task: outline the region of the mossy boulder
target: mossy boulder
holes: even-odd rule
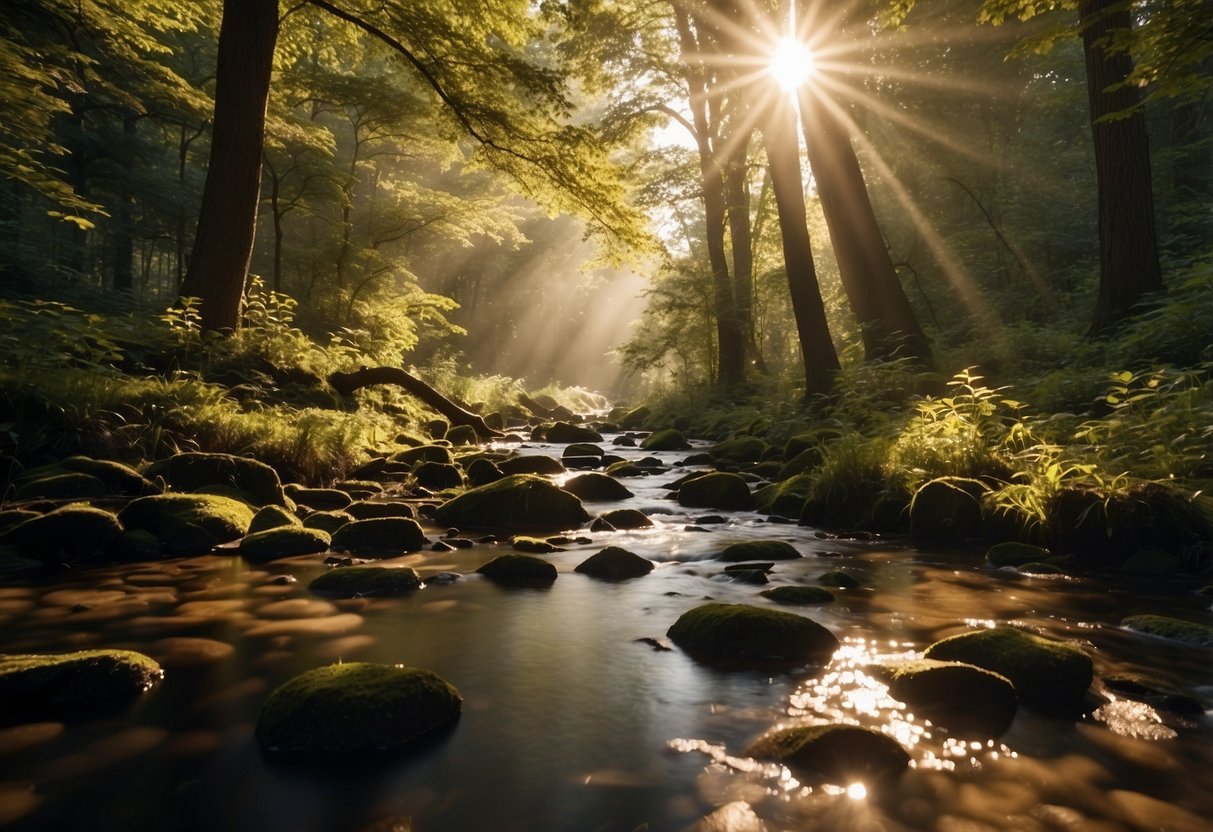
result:
[[[428,541],[418,523],[414,519],[388,517],[357,520],[341,527],[332,535],[331,548],[337,551],[347,551],[369,557],[390,557],[400,553],[417,551],[423,548]]]
[[[542,477],[523,474],[516,474],[466,492],[438,507],[435,513],[435,521],[442,526],[465,528],[510,528],[524,530],[554,530],[575,528],[585,523],[589,517],[576,496],[557,487]]]
[[[468,482],[473,486],[483,486],[502,479],[506,476],[496,464],[489,459],[477,458],[467,465],[466,472]]]
[[[651,411],[649,407],[641,406],[622,414],[619,418],[619,426],[626,430],[636,430],[642,428],[645,422],[651,415]]]
[[[86,473],[101,480],[105,485],[107,493],[140,496],[158,493],[160,489],[132,467],[116,461],[94,459],[86,456],[76,455],[61,460],[59,464],[65,470]]]
[[[300,526],[301,522],[298,517],[281,506],[270,505],[262,508],[254,515],[247,530],[247,534],[252,534],[270,529],[288,526]]]
[[[13,547],[23,556],[49,564],[66,563],[70,564],[99,562],[114,554],[123,529],[122,523],[110,512],[82,505],[67,505],[43,515],[36,515],[0,534],[0,545]]]
[[[1029,563],[1046,561],[1051,555],[1047,550],[1035,545],[1019,542],[1009,541],[996,544],[989,549],[986,555],[986,561],[992,566],[1000,568],[1005,567],[1019,567]]]
[[[427,489],[435,491],[451,488],[456,488],[463,485],[463,474],[460,468],[453,464],[434,462],[424,462],[417,466],[413,473],[418,484]]]
[[[123,508],[117,517],[126,529],[145,529],[160,538],[165,555],[194,555],[209,552],[217,545],[244,537],[255,513],[247,504],[228,497],[208,494],[161,494],[136,499]]]
[[[278,527],[257,532],[244,537],[239,546],[239,553],[249,561],[257,563],[269,561],[278,558],[320,553],[326,551],[330,544],[330,535],[324,531],[299,525]]]
[[[498,467],[505,475],[528,474],[552,475],[563,473],[565,469],[564,465],[555,458],[543,455],[522,455],[503,460],[498,463]]]
[[[598,445],[590,442],[577,442],[566,445],[562,453],[562,460],[568,460],[569,458],[596,459],[601,460],[605,455],[605,450]]]
[[[895,698],[910,705],[914,712],[954,731],[976,732],[986,736],[999,736],[1009,727],[1017,711],[1015,688],[1010,680],[999,674],[970,664],[925,659],[898,663],[889,669],[889,692]]]
[[[677,499],[680,505],[691,507],[702,507],[729,510],[750,510],[753,506],[753,497],[745,480],[737,474],[722,472],[713,472],[686,481],[678,488]]]
[[[650,528],[654,526],[652,520],[644,513],[636,509],[619,509],[603,513],[600,517],[611,525],[614,529],[627,530]]]
[[[647,475],[647,471],[636,463],[629,460],[619,460],[609,464],[605,470],[605,474],[614,477],[638,477]]]
[[[911,539],[917,542],[957,543],[979,535],[982,521],[981,493],[985,489],[977,481],[965,478],[950,477],[931,480],[919,488],[911,501],[909,514]]]
[[[603,502],[624,500],[634,496],[632,492],[612,476],[595,472],[591,472],[572,477],[562,487],[582,500]]]
[[[544,539],[530,536],[517,536],[512,539],[511,544],[512,548],[518,551],[534,554],[546,554],[556,552],[561,550],[558,546]]]
[[[558,573],[554,565],[539,558],[523,554],[504,554],[479,567],[476,571],[494,582],[507,585],[540,586],[550,585],[556,580]]]
[[[934,643],[925,650],[923,658],[966,663],[992,671],[1009,679],[1014,686],[1017,699],[1024,705],[1042,713],[1061,716],[1073,716],[1082,710],[1084,697],[1093,679],[1093,664],[1089,655],[1078,647],[1039,636],[1017,629],[1004,626],[959,634]]]
[[[694,658],[711,663],[746,662],[792,664],[826,659],[838,648],[839,642],[831,632],[810,619],[784,612],[755,606],[708,603],[685,612],[667,631],[669,638]]]
[[[812,477],[805,474],[791,477],[758,489],[754,494],[755,510],[787,517],[798,518],[801,514],[812,485]]]
[[[362,520],[393,517],[398,518],[413,518],[415,514],[413,508],[405,502],[389,500],[367,500],[354,502],[342,510],[355,520]]]
[[[446,464],[452,464],[454,460],[450,447],[443,445],[427,444],[395,452],[390,457],[390,461],[413,465],[424,462],[434,462]]]
[[[18,500],[59,499],[87,499],[103,496],[106,492],[105,484],[99,479],[89,474],[78,472],[64,472],[26,481],[16,488],[14,498]]]
[[[316,529],[326,532],[331,535],[343,526],[353,521],[355,517],[344,511],[322,511],[309,514],[303,519],[302,525],[306,528]]]
[[[725,440],[714,445],[708,451],[716,461],[722,460],[739,463],[754,462],[761,460],[769,447],[766,442],[756,437],[744,436]]]
[[[287,505],[284,491],[278,474],[272,467],[254,459],[227,454],[195,452],[184,452],[154,463],[146,471],[148,478],[162,478],[174,491],[189,492],[198,491],[215,486],[225,486],[246,494],[257,507],[268,504]]]
[[[610,546],[601,550],[581,563],[575,568],[576,572],[595,578],[612,581],[621,581],[646,575],[654,569],[654,564],[647,559],[619,547]]]
[[[354,662],[318,668],[302,673],[273,691],[260,711],[255,730],[256,741],[265,752],[313,756],[323,762],[323,756],[401,750],[427,735],[454,722],[461,715],[462,697],[453,686],[428,670],[362,662]]]
[[[868,784],[897,777],[909,767],[910,756],[898,742],[879,732],[851,725],[827,724],[794,726],[769,733],[752,744],[744,753],[756,759],[776,762],[786,766],[805,782],[847,785],[857,782]]]
[[[1213,626],[1166,616],[1147,614],[1128,616],[1122,620],[1121,625],[1134,631],[1167,639],[1202,646],[1213,646]]]
[[[822,574],[819,578],[819,581],[822,586],[832,587],[842,589],[849,589],[856,588],[860,586],[859,580],[844,571],[838,570],[832,570]]]
[[[298,488],[290,491],[289,496],[297,503],[310,509],[324,511],[342,510],[347,508],[353,501],[349,494],[342,490],[327,488]]]
[[[445,435],[446,440],[455,446],[468,446],[477,445],[479,440],[474,428],[469,425],[457,425],[448,429]]]
[[[788,585],[765,590],[758,594],[774,602],[784,605],[800,606],[827,603],[834,600],[834,595],[824,588],[812,586]]]
[[[313,580],[308,587],[314,593],[343,598],[367,596],[409,594],[421,588],[422,582],[417,572],[411,568],[391,568],[372,566],[345,566],[332,569]]]
[[[673,428],[654,431],[639,443],[642,449],[654,451],[669,451],[686,450],[691,447],[682,432]]]
[[[793,546],[785,541],[769,540],[757,540],[740,542],[729,545],[722,550],[718,557],[725,562],[736,563],[751,561],[780,561],[798,559],[802,557],[801,553]]]
[[[594,429],[584,426],[558,421],[547,428],[547,441],[556,444],[593,443],[604,441],[602,435]]]
[[[110,707],[132,701],[163,677],[163,672],[158,663],[143,654],[126,650],[86,650],[71,653],[46,655],[0,655],[0,709],[6,721],[15,717],[37,717]]]

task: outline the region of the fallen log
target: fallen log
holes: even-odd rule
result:
[[[443,416],[453,425],[469,425],[481,439],[501,438],[502,433],[489,427],[480,416],[462,407],[425,382],[399,368],[386,366],[370,367],[362,367],[353,372],[334,372],[327,378],[329,385],[343,395],[349,395],[361,388],[379,384],[390,384],[398,386]]]

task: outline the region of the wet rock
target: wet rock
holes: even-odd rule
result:
[[[694,658],[709,662],[749,662],[791,664],[828,658],[838,647],[838,640],[825,628],[807,618],[780,611],[746,605],[709,603],[685,612],[667,631],[669,638]]]
[[[565,469],[561,462],[551,457],[542,455],[524,455],[502,460],[497,466],[505,475],[524,474],[533,474],[550,475],[563,473]]]
[[[384,489],[382,484],[373,480],[357,479],[349,479],[336,482],[333,487],[343,491],[353,496],[356,492],[360,499],[375,494],[382,493]]]
[[[332,535],[343,526],[353,521],[355,517],[344,511],[336,511],[326,512],[322,511],[309,514],[303,520],[302,525],[306,528],[318,529]]]
[[[642,449],[654,451],[665,451],[686,450],[691,447],[680,430],[670,428],[654,432],[639,443]]]
[[[512,548],[518,551],[534,554],[544,554],[556,552],[561,550],[558,546],[546,540],[540,538],[525,536],[516,536],[512,541]]]
[[[715,472],[699,476],[683,483],[677,493],[677,500],[680,505],[691,507],[700,507],[730,510],[750,510],[753,506],[753,498],[744,479],[737,475],[730,473]]]
[[[374,566],[346,566],[335,568],[319,576],[309,584],[309,590],[317,594],[346,598],[366,596],[409,594],[421,588],[422,582],[417,572],[411,568],[390,568]]]
[[[300,526],[301,522],[298,517],[281,506],[269,505],[260,509],[253,517],[248,528],[247,533],[249,534],[286,526]]]
[[[596,517],[591,523],[589,528],[591,532],[600,533],[607,533],[616,531],[616,528],[608,521],[601,517]]]
[[[766,571],[762,569],[746,568],[735,568],[727,569],[719,576],[725,579],[738,583],[756,585],[766,585],[769,581]]]
[[[68,505],[43,515],[36,515],[0,534],[0,545],[14,548],[20,555],[52,565],[62,563],[74,564],[98,562],[104,560],[116,551],[116,545],[124,528],[116,516],[100,509],[79,505]]]
[[[1147,703],[1153,707],[1176,713],[1198,715],[1205,711],[1204,705],[1196,698],[1188,695],[1178,688],[1163,680],[1148,675],[1127,673],[1110,675],[1101,679],[1105,688],[1114,693],[1127,698]]]
[[[654,527],[652,520],[641,511],[634,509],[620,509],[602,513],[601,518],[611,525],[614,530],[628,530]]]
[[[1057,564],[1045,562],[1031,562],[1019,566],[1017,570],[1021,573],[1032,576],[1047,577],[1063,575],[1064,571]]]
[[[460,718],[462,698],[453,686],[428,670],[361,662],[354,662],[313,669],[292,679],[272,692],[259,714],[254,735],[260,747],[268,752],[315,756],[318,762],[327,762],[323,756],[402,749]]]
[[[1010,680],[994,672],[969,664],[931,660],[919,660],[900,663],[889,668],[889,692],[897,699],[911,706],[916,714],[924,715],[933,722],[955,731],[980,733],[985,736],[998,736],[1008,728],[1014,718],[1017,708],[1015,689]]]
[[[755,509],[765,513],[771,513],[788,517],[799,517],[802,511],[812,484],[812,478],[808,475],[798,475],[760,488],[754,494]]]
[[[1179,641],[1202,646],[1213,646],[1213,626],[1165,616],[1144,614],[1125,617],[1120,624],[1134,631],[1175,641]]]
[[[751,462],[757,462],[762,459],[768,447],[767,443],[757,437],[745,436],[722,441],[714,445],[710,448],[711,457],[716,461],[725,460],[738,463]]]
[[[420,526],[414,519],[389,517],[354,521],[341,527],[332,536],[331,547],[338,551],[348,551],[365,556],[389,556],[403,552],[419,551],[428,542]]]
[[[413,508],[407,503],[399,501],[381,500],[356,501],[343,510],[353,519],[360,520],[383,518],[414,518]]]
[[[452,464],[454,459],[449,447],[444,445],[428,444],[395,452],[391,455],[390,460],[408,465],[413,465],[424,462],[434,462],[446,464]]]
[[[619,547],[608,546],[591,556],[576,567],[575,571],[601,580],[620,581],[646,575],[653,570],[654,564],[647,559]]]
[[[594,501],[616,501],[631,498],[634,494],[613,477],[596,472],[581,474],[570,479],[562,486],[565,490],[583,500]]]
[[[1009,627],[997,627],[953,636],[934,643],[925,650],[923,658],[966,663],[995,672],[1009,679],[1014,686],[1017,699],[1024,705],[1042,713],[1063,716],[1073,716],[1082,710],[1084,697],[1093,679],[1093,665],[1089,655],[1077,647]]]
[[[599,432],[588,427],[561,421],[557,421],[547,429],[547,441],[556,444],[590,443],[603,442],[603,437]]]
[[[617,477],[638,477],[647,475],[646,470],[642,468],[634,462],[626,460],[622,460],[616,462],[610,463],[605,470],[606,475]]]
[[[439,525],[471,528],[486,527],[557,530],[579,527],[589,519],[578,498],[540,477],[522,474],[512,475],[493,483],[473,489],[439,506],[435,513],[435,519]]]
[[[819,587],[794,585],[777,587],[763,591],[759,594],[777,603],[785,605],[809,605],[832,602],[835,596],[827,590]]]
[[[159,493],[160,488],[130,466],[115,461],[94,459],[86,456],[69,456],[59,462],[59,467],[65,470],[84,473],[95,477],[103,482],[107,493],[135,496],[142,496]]]
[[[619,426],[626,430],[637,430],[643,427],[645,422],[651,415],[651,410],[647,407],[641,406],[630,411],[619,418]]]
[[[25,501],[39,499],[87,499],[103,496],[106,491],[104,483],[99,479],[89,474],[77,472],[64,472],[30,480],[17,487],[14,495],[15,499]]]
[[[1046,561],[1050,556],[1048,550],[1030,544],[1010,541],[997,544],[991,547],[986,554],[986,560],[990,565],[998,568],[1007,567],[1019,567],[1029,563]]]
[[[718,555],[719,559],[726,562],[735,563],[749,561],[781,561],[801,558],[801,553],[792,545],[784,541],[768,540],[737,542],[728,546]]]
[[[126,562],[139,562],[159,559],[162,555],[161,542],[156,536],[144,529],[134,529],[123,532],[118,543],[119,558]]]
[[[0,709],[6,721],[15,717],[35,717],[96,709],[134,700],[163,677],[160,665],[145,654],[124,650],[86,650],[72,653],[43,655],[29,654],[0,655]]]
[[[245,535],[254,515],[248,505],[229,497],[206,494],[162,494],[135,499],[118,514],[119,521],[128,529],[144,529],[159,537],[165,555],[193,555],[207,553],[219,544],[235,540]]]
[[[423,462],[414,471],[414,475],[418,483],[425,488],[438,491],[449,488],[456,488],[463,485],[463,475],[460,469],[453,464],[434,462]]]
[[[868,784],[896,777],[909,767],[910,757],[898,742],[878,732],[851,725],[829,724],[796,726],[775,731],[759,739],[744,752],[755,759],[777,762],[786,766],[805,782],[847,785],[857,782]]]
[[[239,553],[252,563],[261,563],[280,558],[325,552],[330,546],[330,535],[324,531],[299,525],[278,527],[250,534],[243,538],[239,546]]]
[[[567,445],[562,454],[562,458],[567,466],[569,458],[594,458],[601,460],[605,455],[605,451],[598,445],[588,442],[578,442]]]
[[[979,483],[968,478],[948,477],[929,481],[916,492],[910,505],[910,535],[912,540],[926,542],[961,542],[979,535],[982,520],[981,493],[986,489]]]
[[[288,495],[299,504],[314,510],[326,511],[345,510],[353,501],[348,493],[337,489],[317,488],[298,488],[289,490]]]
[[[615,437],[612,441],[612,445],[618,447],[636,447],[637,445],[635,439],[627,435],[621,435]]]
[[[860,582],[855,578],[849,574],[840,570],[833,570],[820,575],[819,582],[824,586],[845,589],[856,588],[860,586]]]
[[[651,647],[658,652],[673,652],[673,648],[665,644],[656,638],[650,637],[641,637],[634,640],[635,642],[645,644]]]
[[[266,464],[250,458],[226,454],[185,452],[155,463],[147,469],[147,477],[152,478],[161,477],[173,490],[185,492],[195,491],[214,486],[228,486],[247,496],[254,505],[260,506],[269,504],[286,505],[285,494],[277,472]]]
[[[505,474],[490,460],[483,458],[476,458],[466,468],[468,482],[473,486],[479,486],[486,485],[504,478]]]
[[[469,446],[478,445],[479,439],[474,429],[469,425],[457,425],[448,429],[445,435],[445,439],[455,446]]]
[[[508,585],[537,586],[549,585],[555,581],[558,573],[554,565],[538,558],[527,555],[506,554],[493,559],[476,570],[487,578],[497,583]]]

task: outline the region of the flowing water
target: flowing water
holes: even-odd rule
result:
[[[926,551],[887,541],[844,541],[749,513],[723,513],[727,522],[688,530],[704,513],[680,508],[661,486],[681,471],[623,480],[637,495],[624,503],[586,504],[591,513],[631,506],[651,513],[656,529],[604,534],[547,557],[561,572],[551,589],[503,589],[470,572],[507,548],[491,543],[449,553],[422,552],[384,562],[415,567],[423,576],[454,570],[466,577],[400,598],[325,600],[308,593],[307,583],[325,569],[320,555],[253,567],[238,557],[211,556],[74,572],[34,583],[11,580],[0,586],[0,652],[53,652],[96,647],[139,649],[162,662],[166,678],[129,710],[75,722],[4,723],[0,730],[0,823],[16,830],[341,830],[376,829],[611,831],[690,829],[710,814],[717,830],[1169,830],[1213,830],[1213,721],[1208,714],[1180,717],[1112,696],[1097,713],[1074,722],[1049,719],[1022,710],[1005,735],[956,737],[905,710],[869,672],[872,662],[918,655],[933,640],[974,627],[1010,623],[1081,644],[1094,656],[1097,676],[1129,671],[1160,676],[1207,702],[1213,701],[1213,651],[1134,634],[1117,625],[1125,615],[1152,612],[1213,623],[1207,603],[1179,582],[1027,576],[982,567],[979,552]],[[340,660],[398,663],[430,669],[453,683],[465,697],[457,725],[416,753],[333,769],[284,765],[261,757],[252,734],[259,707],[273,688],[301,671]],[[788,608],[830,628],[844,644],[832,661],[780,673],[704,668],[668,644],[664,633],[681,613],[707,599],[768,605],[756,586],[727,580],[713,555],[732,541],[772,538],[791,541],[806,557],[774,566],[770,585],[812,583],[826,570],[844,568],[863,583],[819,607]],[[744,758],[744,747],[775,725],[844,720],[896,736],[911,753],[913,768],[884,789],[805,787],[784,769]],[[577,563],[612,543],[653,559],[659,567],[646,577],[612,585],[574,573]],[[559,454],[560,448],[533,444],[525,452]]]

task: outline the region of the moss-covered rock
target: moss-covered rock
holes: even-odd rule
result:
[[[1168,682],[1159,678],[1142,674],[1125,673],[1110,675],[1101,679],[1105,688],[1114,693],[1124,697],[1144,702],[1156,708],[1183,714],[1202,714],[1205,709],[1201,702]]]
[[[465,528],[501,528],[527,530],[553,530],[575,528],[586,522],[589,518],[578,498],[541,477],[519,474],[471,490],[439,506],[435,513],[435,521],[442,526]]]
[[[391,568],[372,566],[350,566],[335,568],[319,576],[310,583],[308,588],[314,593],[337,597],[354,597],[384,595],[402,595],[410,593],[422,588],[422,582],[417,572],[411,568]]]
[[[825,628],[807,618],[776,610],[746,605],[708,603],[687,611],[666,631],[669,638],[694,658],[709,662],[797,663],[827,659],[838,647],[838,640]]]
[[[66,563],[70,564],[93,563],[104,560],[116,553],[116,545],[124,528],[116,516],[103,510],[82,505],[67,505],[43,515],[36,515],[0,534],[0,545],[11,546],[23,556],[49,564]]]
[[[389,557],[404,552],[413,552],[422,549],[428,541],[419,525],[414,519],[389,517],[354,521],[341,527],[332,535],[331,548],[337,551],[347,551],[368,557]]]
[[[1009,541],[996,544],[987,551],[986,560],[990,565],[998,568],[1007,567],[1019,567],[1029,563],[1046,561],[1050,556],[1049,551],[1038,546],[1020,542]]]
[[[252,562],[259,563],[279,558],[318,553],[326,551],[330,544],[330,535],[326,532],[312,528],[307,528],[301,526],[286,526],[263,530],[244,537],[239,546],[240,554]]]
[[[298,526],[302,524],[297,516],[280,506],[268,505],[260,509],[253,517],[246,533],[251,534],[271,529],[287,526]]]
[[[343,526],[354,521],[354,517],[345,511],[326,511],[309,513],[304,519],[302,524],[305,528],[318,529],[332,535]]]
[[[146,470],[149,478],[162,478],[174,491],[191,492],[218,486],[230,487],[248,496],[254,504],[260,506],[268,504],[286,505],[286,499],[278,473],[268,465],[254,459],[227,454],[187,452],[178,454],[155,463]]]
[[[834,587],[841,589],[848,589],[860,587],[860,582],[855,578],[846,572],[839,570],[831,570],[821,575],[819,581],[822,586]]]
[[[549,585],[555,581],[558,574],[554,565],[541,559],[527,555],[513,554],[506,554],[493,559],[475,570],[494,582],[509,585],[538,586]]]
[[[910,503],[910,535],[912,540],[927,542],[961,542],[979,535],[982,519],[981,494],[983,489],[980,483],[967,478],[949,477],[931,480],[918,489]]]
[[[562,421],[558,421],[547,428],[547,441],[556,444],[589,443],[603,442],[603,437],[599,432],[591,428],[581,425],[577,425]]]
[[[599,517],[612,525],[613,529],[624,530],[630,530],[654,527],[652,520],[644,513],[636,509],[619,509],[605,512]]]
[[[805,782],[847,785],[857,782],[868,784],[897,777],[909,767],[910,757],[898,742],[879,732],[851,725],[828,724],[794,726],[772,732],[759,739],[746,750],[746,754],[757,759],[776,762],[786,766]]]
[[[619,547],[610,546],[601,550],[581,563],[575,568],[576,572],[595,578],[612,581],[621,581],[646,575],[653,570],[654,564],[647,559]]]
[[[1202,646],[1213,646],[1213,626],[1167,616],[1144,614],[1126,617],[1122,620],[1121,625],[1137,632]]]
[[[463,486],[463,474],[461,469],[453,464],[434,462],[424,462],[417,466],[413,473],[418,484],[427,489],[435,491]]]
[[[313,669],[293,678],[270,694],[259,715],[255,731],[256,740],[264,751],[300,755],[340,755],[401,749],[458,719],[463,699],[454,687],[430,671],[362,662],[354,662]]]
[[[693,478],[683,483],[677,491],[677,499],[680,505],[691,507],[703,507],[730,510],[750,510],[753,506],[753,497],[744,479],[737,474],[722,472],[714,472]]]
[[[651,415],[651,411],[648,407],[642,406],[619,415],[618,420],[620,427],[626,430],[637,430],[643,427],[645,422]]]
[[[105,485],[101,480],[89,474],[78,472],[64,472],[26,481],[17,488],[13,497],[18,500],[55,499],[87,499],[103,496],[106,492]]]
[[[228,497],[208,494],[162,494],[135,499],[118,514],[119,521],[128,529],[144,529],[159,537],[165,555],[194,555],[209,552],[217,545],[235,540],[245,535],[254,515],[253,511],[247,504]]]
[[[1039,577],[1051,577],[1063,575],[1064,571],[1061,567],[1054,563],[1044,562],[1029,562],[1018,567],[1017,571],[1023,574]]]
[[[47,655],[0,655],[0,710],[7,720],[15,716],[40,717],[111,706],[133,700],[162,678],[163,673],[158,663],[143,654],[125,650],[87,650],[71,653]]]
[[[552,543],[541,538],[526,536],[517,536],[512,539],[511,544],[512,548],[518,551],[534,554],[546,554],[561,551],[559,547]]]
[[[788,585],[765,590],[759,594],[779,604],[799,606],[826,603],[834,601],[834,595],[824,588],[812,586]]]
[[[812,485],[812,477],[806,474],[802,474],[790,477],[763,487],[754,492],[755,510],[785,517],[798,518],[801,514]]]
[[[800,552],[793,546],[785,541],[769,540],[739,542],[729,545],[718,556],[720,560],[732,563],[739,563],[749,561],[780,561],[798,559],[802,557]]]
[[[498,467],[505,475],[528,474],[552,475],[563,473],[565,469],[563,464],[555,458],[543,455],[523,455],[505,459],[498,463]]]
[[[656,451],[665,451],[686,450],[691,447],[682,432],[673,428],[654,431],[639,444],[642,449]]]
[[[633,493],[612,476],[595,472],[591,472],[572,477],[562,486],[565,490],[583,500],[592,501],[617,501],[632,498]]]
[[[603,448],[596,444],[589,442],[577,442],[566,445],[562,453],[562,460],[568,460],[569,458],[594,459],[600,459],[605,456],[605,452]]]
[[[443,445],[428,444],[399,451],[391,454],[390,461],[413,465],[424,462],[434,462],[446,464],[453,464],[454,460],[450,447]]]
[[[1023,704],[1042,713],[1066,716],[1071,716],[1081,711],[1084,698],[1093,678],[1093,665],[1090,656],[1078,647],[1045,638],[1010,627],[998,627],[959,634],[934,643],[925,650],[923,658],[966,663],[995,672],[1009,679],[1014,686],[1017,698]]]
[[[64,469],[88,474],[99,479],[104,483],[107,493],[140,496],[158,493],[160,489],[136,470],[127,465],[115,461],[94,459],[86,456],[77,455],[65,458],[58,464]]]
[[[469,425],[457,425],[449,428],[445,435],[445,439],[455,446],[468,446],[477,445],[479,440],[474,428]]]
[[[756,437],[750,436],[744,436],[725,440],[714,445],[708,451],[717,462],[722,460],[739,463],[754,462],[761,460],[769,447],[766,442]]]
[[[614,477],[638,477],[646,475],[646,470],[633,461],[627,460],[619,460],[609,464],[605,470],[606,475]]]
[[[343,510],[347,514],[354,519],[359,520],[394,517],[399,518],[413,518],[415,514],[413,508],[405,502],[389,500],[368,500],[354,502]]]
[[[1014,718],[1017,708],[1015,689],[1010,680],[1000,674],[969,664],[924,659],[899,663],[889,669],[889,691],[893,697],[911,706],[914,712],[954,731],[977,732],[987,736],[998,736],[1006,730]]]
[[[477,458],[467,465],[466,472],[468,482],[473,486],[480,486],[489,484],[502,479],[506,476],[495,463],[488,459],[482,458]]]
[[[328,488],[298,488],[290,491],[289,496],[299,504],[313,510],[326,511],[345,510],[353,501],[349,494],[344,491]]]

